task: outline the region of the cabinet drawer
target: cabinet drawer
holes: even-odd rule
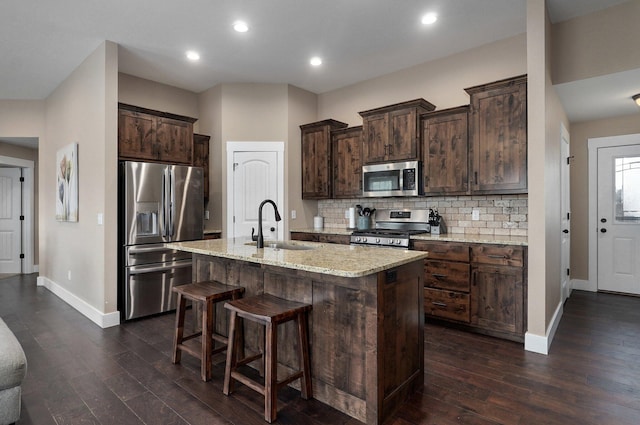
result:
[[[318,242],[325,243],[331,243],[349,245],[350,243],[350,236],[348,235],[326,234],[322,234],[318,235]]]
[[[470,323],[470,296],[467,294],[436,289],[424,288],[424,307],[425,313],[437,317]]]
[[[298,232],[291,232],[290,235],[290,240],[305,241],[318,242],[319,239],[317,234],[312,233]]]
[[[469,292],[470,284],[470,265],[467,263],[459,263],[453,262],[425,260],[425,286],[436,288],[458,291]]]
[[[495,245],[486,244],[484,245],[473,246],[471,252],[472,262],[476,263],[522,267],[524,264],[524,251],[523,247],[517,246]]]
[[[413,248],[416,250],[425,251],[429,251],[429,259],[468,262],[470,258],[469,253],[469,244],[452,243],[432,242],[417,240],[413,242]]]

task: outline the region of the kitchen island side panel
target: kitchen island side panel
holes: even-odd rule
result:
[[[230,285],[246,287],[245,297],[265,293],[296,301],[313,304],[309,317],[313,397],[367,424],[380,424],[395,411],[410,393],[421,388],[424,382],[423,341],[424,314],[422,305],[423,261],[419,260],[391,269],[393,283],[387,271],[351,278],[264,265],[194,253],[194,279],[203,280],[214,279]],[[283,374],[298,368],[297,348],[293,343],[297,334],[292,322],[279,329],[278,346],[278,362]],[[263,345],[261,329],[250,327],[245,326],[245,344],[248,351],[262,350]],[[220,332],[226,334],[227,321],[224,309],[219,308],[217,314]]]

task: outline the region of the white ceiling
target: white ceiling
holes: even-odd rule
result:
[[[346,1],[278,0],[188,0],[183,2],[164,0],[55,0],[2,0],[0,15],[0,99],[44,99],[93,51],[106,39],[119,44],[119,71],[198,93],[220,83],[233,82],[288,83],[316,93],[325,92],[521,33],[526,32],[526,0],[350,0]],[[548,0],[552,21],[558,22],[624,2],[626,0]],[[578,100],[575,106],[570,100],[584,91],[582,86],[576,89],[569,84],[560,88],[570,116],[588,103]],[[427,27],[420,24],[419,18],[428,11],[437,11],[439,18],[435,25]],[[237,19],[247,20],[251,30],[243,35],[233,31],[230,24]],[[202,59],[196,64],[187,62],[184,52],[189,49],[199,50]],[[307,63],[312,55],[322,56],[325,64],[314,69]],[[597,78],[584,84],[598,85]]]

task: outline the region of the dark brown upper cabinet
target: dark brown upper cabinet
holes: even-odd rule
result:
[[[471,96],[471,105],[469,127],[470,168],[471,194],[502,194],[527,192],[527,79],[524,75],[470,88],[464,90]]]
[[[209,166],[210,136],[199,134],[193,134],[193,161],[192,165],[203,168],[203,189],[205,204],[209,199]]]
[[[331,166],[332,162],[331,141],[331,131],[347,127],[349,124],[330,119],[325,120],[300,126],[301,132],[302,154],[301,152],[302,180],[302,199],[330,199],[332,195],[332,173]]]
[[[181,164],[191,164],[193,155],[193,124],[197,119],[120,103],[119,104],[118,139],[118,155],[120,159],[152,161]]]
[[[362,141],[362,126],[354,127],[336,130],[331,132],[331,138],[333,158],[333,198],[349,198],[360,197],[362,193],[362,159],[361,155]]]
[[[419,115],[434,110],[435,106],[423,99],[416,99],[410,101],[360,112],[363,119],[363,146],[362,151],[364,164],[409,160],[416,160],[420,158],[419,127]]]
[[[469,105],[432,112],[421,115],[422,162],[423,160],[424,191],[425,195],[456,195],[467,194],[469,189],[468,178],[468,119]]]

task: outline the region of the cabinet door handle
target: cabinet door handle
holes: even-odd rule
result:
[[[447,307],[447,304],[445,303],[440,302],[432,301],[432,304],[439,307]]]
[[[478,172],[474,172],[474,184],[477,185],[478,183]]]
[[[489,258],[502,259],[508,259],[508,256],[504,255],[488,255]]]
[[[432,276],[438,279],[445,278],[449,275],[442,274],[432,273]]]

